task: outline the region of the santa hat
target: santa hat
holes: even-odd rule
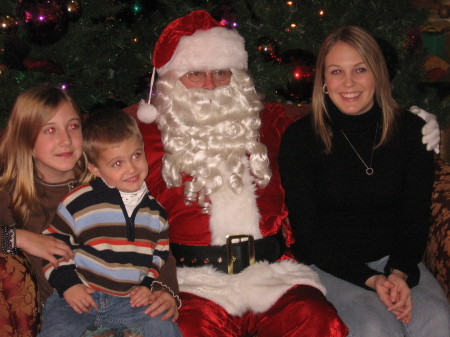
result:
[[[156,108],[150,104],[155,69],[160,77],[172,70],[186,71],[199,70],[210,70],[234,68],[247,69],[248,56],[245,47],[245,42],[242,36],[235,30],[227,28],[212,18],[210,14],[204,10],[198,10],[171,22],[163,31],[156,43],[153,56],[154,70],[150,86],[150,97],[148,103],[141,101],[138,111],[138,118],[142,121],[148,123],[153,122],[157,115]]]

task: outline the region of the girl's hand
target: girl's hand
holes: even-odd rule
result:
[[[149,304],[152,297],[152,293],[150,289],[148,287],[142,286],[138,286],[134,288],[133,288],[130,293],[130,305],[133,307],[138,307]]]
[[[63,295],[66,301],[72,308],[75,311],[79,314],[85,313],[89,313],[91,309],[98,309],[98,306],[90,294],[95,293],[95,290],[86,286],[82,284],[76,284],[65,291]]]
[[[151,298],[149,302],[150,306],[145,310],[145,313],[150,315],[152,318],[157,316],[163,312],[166,311],[164,315],[161,318],[161,320],[165,320],[171,318],[174,323],[177,320],[179,316],[177,305],[175,298],[167,292],[161,290],[153,291]]]
[[[27,230],[17,229],[16,232],[16,241],[17,247],[31,255],[39,257],[48,261],[56,268],[58,268],[58,262],[54,255],[61,256],[66,262],[73,258],[73,253],[69,246],[68,246],[62,241],[51,236],[34,233]]]
[[[407,276],[402,272],[398,270],[393,270],[389,276],[388,275],[388,279],[394,286],[390,292],[390,299],[394,304],[387,309],[392,312],[396,315],[397,320],[399,320],[406,324],[410,322],[412,317],[412,309],[413,307],[412,302],[411,291],[409,287],[406,282]]]

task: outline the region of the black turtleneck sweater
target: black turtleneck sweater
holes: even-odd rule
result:
[[[427,151],[421,140],[421,129],[424,123],[420,118],[407,111],[401,111],[394,135],[388,143],[374,150],[372,166],[374,173],[368,176],[364,165],[343,135],[342,130],[365,162],[370,165],[376,127],[378,141],[381,133],[382,115],[377,105],[363,115],[344,115],[332,103],[330,107],[330,125],[333,132],[331,154],[325,154],[323,144],[313,130],[311,114],[291,125],[283,135],[280,153],[280,170],[283,186],[286,192],[286,202],[296,242],[291,248],[296,258],[302,262],[315,265],[327,272],[362,287],[368,278],[379,273],[369,268],[366,263],[390,255],[386,271],[397,268],[408,275],[407,281],[410,287],[416,285],[419,279],[418,263],[422,258],[430,222],[430,208],[434,166],[432,152]]]

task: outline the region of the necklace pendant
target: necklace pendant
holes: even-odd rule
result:
[[[368,167],[372,165],[374,152],[375,150],[376,140],[377,138],[378,122],[375,129],[375,134],[371,157],[369,165],[368,166],[366,163],[358,152],[345,133],[342,129],[340,130],[342,134],[347,141],[348,143],[359,159],[366,168],[366,175],[370,176],[373,175],[374,171],[372,167]]]

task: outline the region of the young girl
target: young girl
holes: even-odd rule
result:
[[[42,265],[41,258],[47,259],[57,266],[54,254],[69,259],[73,255],[69,247],[60,240],[40,234],[50,223],[59,201],[71,188],[84,180],[87,172],[82,150],[81,116],[76,104],[68,94],[57,87],[48,85],[41,85],[30,89],[18,96],[14,105],[0,145],[0,224],[1,228],[0,277],[2,288],[0,295],[0,323],[6,335],[16,336],[16,331],[21,336],[36,336],[39,327],[41,304],[53,291],[41,272]]]
[[[62,241],[41,234],[53,218],[60,200],[75,186],[90,180],[82,150],[81,115],[75,101],[64,91],[52,85],[41,85],[30,89],[18,96],[11,113],[9,121],[0,143],[0,284],[0,325],[4,336],[37,336],[40,324],[41,305],[54,290],[43,276],[41,259],[46,259],[57,267],[57,262],[53,255],[58,255],[67,260],[73,257],[72,251]],[[150,306],[149,312],[152,317],[166,311],[165,318],[178,317],[175,298],[167,292],[163,292]],[[178,284],[169,280],[175,280],[175,263],[172,257],[162,269],[158,280],[176,295],[178,292]]]

